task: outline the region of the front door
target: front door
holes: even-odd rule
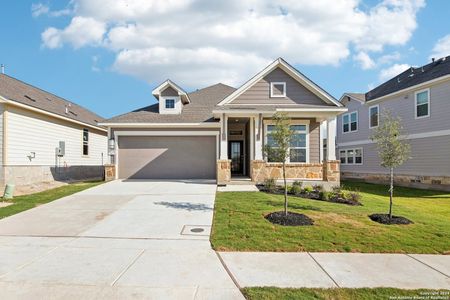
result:
[[[240,175],[244,174],[243,173],[244,154],[243,153],[243,141],[231,141],[230,140],[228,149],[229,155],[230,160],[231,158],[231,174]]]

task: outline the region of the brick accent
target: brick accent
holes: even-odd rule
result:
[[[231,180],[231,160],[217,160],[217,184],[225,184]]]
[[[321,163],[305,163],[300,164],[296,163],[291,164],[287,163],[286,166],[286,179],[322,180],[323,172],[323,167]],[[262,183],[266,179],[271,178],[278,179],[282,179],[282,163],[268,163],[263,160],[252,160],[250,166],[250,173],[252,181],[258,183]]]
[[[339,183],[340,181],[340,162],[337,160],[332,160],[328,161],[325,161],[323,165],[323,179],[329,182],[335,182]]]
[[[104,166],[105,170],[105,181],[110,181],[115,179],[115,174],[116,170],[115,169],[115,165],[113,164],[108,164]]]

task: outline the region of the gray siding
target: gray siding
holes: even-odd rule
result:
[[[279,68],[277,68],[251,87],[241,95],[231,102],[233,104],[295,104],[320,105],[328,106],[329,105],[323,101],[311,92],[285,72]],[[286,82],[286,98],[270,98],[270,82]]]
[[[170,86],[168,87],[161,92],[161,96],[179,96],[177,91],[171,87]]]

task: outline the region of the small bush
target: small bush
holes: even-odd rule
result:
[[[265,179],[263,184],[266,191],[269,192],[275,192],[277,188],[276,183],[274,178],[267,178],[269,179]]]
[[[293,186],[299,186],[297,187],[301,188],[303,184],[303,182],[297,180],[293,182]]]
[[[338,186],[333,186],[332,188],[332,192],[336,194],[337,194],[341,193],[342,189],[341,186],[340,186],[336,185]]]
[[[322,192],[323,190],[323,186],[319,184],[314,184],[316,185],[312,185],[314,186],[312,187],[315,192]]]
[[[304,186],[306,187],[302,190],[306,193],[310,193],[314,190],[313,189],[311,186]]]
[[[329,192],[323,191],[319,194],[321,200],[326,201],[328,201],[333,197],[333,193]]]
[[[360,201],[362,197],[361,194],[357,191],[351,191],[353,192],[348,192],[346,196],[346,199],[349,200],[357,202],[361,202]]]
[[[300,185],[293,184],[293,185],[289,187],[289,193],[295,195],[300,194],[302,190]]]

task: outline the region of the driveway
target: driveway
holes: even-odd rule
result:
[[[210,246],[209,237],[212,222],[216,185],[206,181],[134,181],[114,181],[73,195],[10,217],[0,221],[0,295],[2,299],[55,298],[73,299],[126,298],[141,299],[244,299]]]

